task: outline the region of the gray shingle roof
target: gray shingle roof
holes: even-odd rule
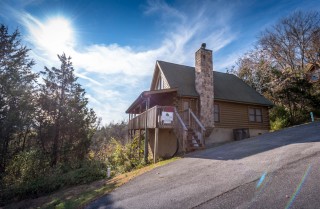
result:
[[[229,101],[245,103],[256,104],[268,106],[273,106],[272,102],[267,99],[252,88],[239,78],[232,74],[225,73],[214,71],[213,78],[214,76],[214,98],[218,100],[222,100]],[[159,65],[165,76],[171,88],[178,88],[178,93],[182,96],[199,96],[195,88],[195,68],[193,67],[175,64],[162,61],[158,61]]]

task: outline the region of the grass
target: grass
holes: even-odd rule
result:
[[[61,190],[50,195],[42,197],[36,199],[26,200],[16,203],[11,204],[3,207],[7,209],[16,208],[30,208],[53,209],[65,209],[82,208],[89,203],[98,198],[109,193],[116,188],[128,182],[134,178],[155,168],[162,166],[179,159],[179,156],[171,159],[158,162],[130,172],[118,175],[111,179],[107,180],[100,180],[89,184],[76,186],[71,188]]]

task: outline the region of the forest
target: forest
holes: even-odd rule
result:
[[[134,154],[139,152],[136,147],[132,148],[135,141],[126,144],[126,122],[112,123],[105,126],[101,125],[93,109],[89,108],[85,90],[77,81],[71,58],[64,54],[58,55],[60,67],[46,67],[38,73],[34,73],[35,61],[29,57],[30,49],[23,45],[20,32],[16,30],[10,34],[6,25],[0,25],[0,32],[0,159],[0,205],[26,198],[39,196],[64,187],[89,182],[106,177],[106,168],[111,166],[113,174],[127,171],[142,163]]]

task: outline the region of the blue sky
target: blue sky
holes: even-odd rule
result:
[[[56,55],[64,52],[71,57],[79,80],[86,90],[91,106],[102,119],[103,124],[113,121],[117,122],[127,118],[124,112],[127,108],[142,91],[149,89],[156,59],[187,65],[194,66],[194,53],[204,41],[208,48],[213,50],[213,56],[214,70],[225,72],[242,54],[251,49],[261,31],[277,22],[281,17],[286,16],[296,10],[309,11],[320,11],[319,0],[236,0],[232,1],[180,0],[173,1],[157,0],[109,0],[102,1],[96,0],[0,0],[0,23],[7,25],[11,31],[17,28],[21,31],[24,42],[31,50],[30,55],[37,63],[33,70],[37,72],[45,67],[60,66]]]

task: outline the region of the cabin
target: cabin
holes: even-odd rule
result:
[[[126,111],[129,116],[128,128],[130,137],[143,135],[145,139],[145,158],[149,147],[155,160],[159,157],[166,158],[171,157],[177,153],[193,151],[224,142],[246,138],[259,135],[269,131],[270,127],[269,120],[269,110],[273,105],[272,103],[236,76],[231,74],[213,71],[212,54],[212,50],[206,49],[206,44],[202,44],[201,48],[195,52],[195,67],[176,64],[163,61],[156,61],[155,67],[151,84],[150,90],[142,92],[130,106]]]
[[[312,83],[315,83],[320,82],[320,68],[318,64],[309,64],[307,67],[307,73],[306,73],[308,81]]]

